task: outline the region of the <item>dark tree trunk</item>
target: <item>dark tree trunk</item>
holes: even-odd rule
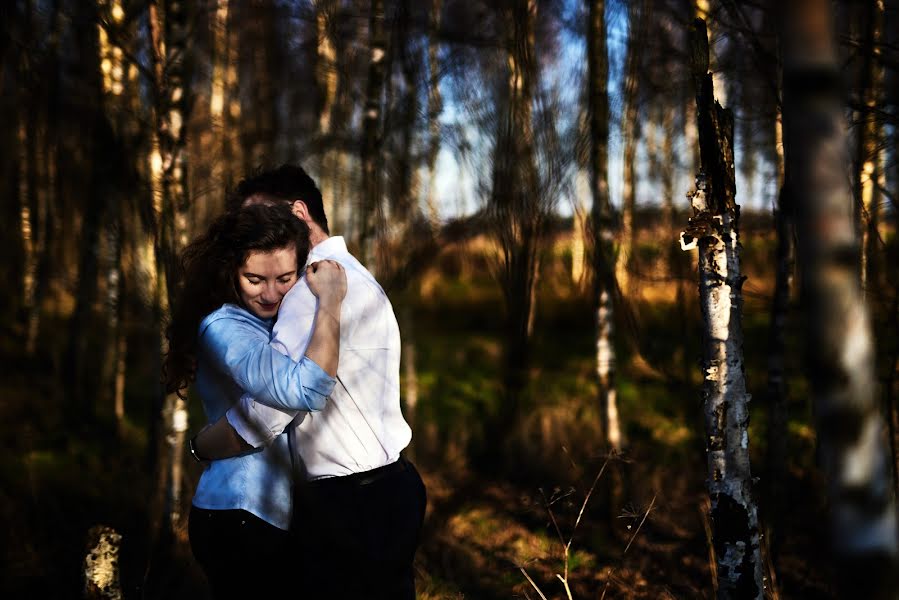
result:
[[[820,461],[829,485],[831,538],[836,555],[838,590],[842,597],[877,598],[895,596],[897,546],[896,507],[874,369],[875,360],[868,314],[859,284],[859,235],[854,221],[840,80],[834,43],[831,38],[831,6],[826,0],[805,0],[784,5],[782,42],[784,61],[784,140],[787,182],[795,207],[802,300],[806,321],[806,361],[815,408]]]

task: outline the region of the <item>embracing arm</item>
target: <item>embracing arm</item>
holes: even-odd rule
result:
[[[295,357],[305,346],[305,361],[313,361],[318,368],[331,378],[327,393],[319,386],[309,386],[303,389],[308,410],[321,410],[334,384],[333,380],[337,367],[339,347],[341,305],[346,292],[346,278],[342,267],[332,260],[307,266],[306,279],[298,285],[307,286],[316,298],[314,312],[292,314],[292,339],[273,344]],[[233,457],[269,443],[293,421],[299,411],[270,403],[268,396],[252,394],[253,390],[246,388],[250,393],[244,394],[238,404],[230,409],[226,415],[199,433],[194,447],[203,458],[214,459]],[[231,373],[238,382],[237,374]]]

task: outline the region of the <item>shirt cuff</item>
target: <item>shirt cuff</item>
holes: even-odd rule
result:
[[[301,363],[302,373],[302,380],[309,411],[318,411],[323,409],[337,382],[336,378],[331,376],[326,372],[316,363],[308,357],[304,357]]]
[[[252,447],[257,448],[268,445],[283,429],[283,423],[270,424],[255,414],[255,402],[251,396],[245,394],[240,401],[226,412],[226,419],[240,437]],[[276,409],[271,409],[273,413]],[[288,415],[283,415],[288,419]]]

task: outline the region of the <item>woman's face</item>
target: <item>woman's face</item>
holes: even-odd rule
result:
[[[269,252],[252,251],[244,264],[238,271],[238,279],[240,298],[245,308],[260,318],[269,319],[276,315],[283,297],[293,286],[298,278],[296,251],[292,245]]]

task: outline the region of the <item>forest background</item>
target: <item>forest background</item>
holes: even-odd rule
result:
[[[899,286],[896,197],[899,192],[899,4],[894,0],[803,0],[784,15],[780,2],[707,0],[370,0],[17,0],[0,5],[0,243],[5,255],[0,302],[0,427],[5,455],[0,464],[0,585],[4,597],[56,597],[202,598],[209,592],[186,543],[186,514],[201,468],[184,455],[185,438],[205,423],[198,399],[166,396],[159,380],[169,297],[178,288],[177,252],[223,209],[226,191],[260,166],[302,163],[322,189],[331,226],[375,273],[394,303],[403,336],[402,401],[415,435],[409,450],[429,488],[429,509],[417,565],[419,598],[558,598],[839,597],[856,554],[839,545],[840,491],[833,465],[853,449],[826,442],[851,436],[826,417],[854,424],[854,409],[827,410],[831,377],[808,378],[802,371],[825,365],[815,347],[862,360],[848,405],[863,406],[883,441],[863,448],[872,486],[894,491],[899,429]],[[697,237],[700,255],[719,231],[726,224],[742,270],[723,283],[734,301],[726,362],[745,375],[745,388],[720,409],[739,442],[715,429],[710,349],[713,327],[696,249],[683,252],[681,231]],[[862,320],[820,309],[806,240],[821,234],[802,224],[816,206],[800,197],[836,172],[836,197],[851,219],[848,301]],[[836,164],[784,131],[791,95],[837,99],[840,126],[812,128],[838,135]],[[725,533],[736,520],[721,512],[721,473],[751,492],[741,495],[750,580],[765,587],[733,589]],[[111,592],[85,586],[98,543],[118,556]],[[870,531],[884,535],[887,565],[896,558],[895,515]],[[811,58],[789,44],[817,32]],[[797,183],[793,194],[782,192],[792,151]],[[720,213],[709,219],[703,198],[723,193]],[[793,104],[796,124],[823,104]],[[858,571],[881,590],[876,560]],[[708,148],[717,148],[727,185],[721,187]],[[734,120],[708,102],[707,88]],[[795,77],[812,62],[816,77]],[[727,468],[715,472],[718,449]]]

